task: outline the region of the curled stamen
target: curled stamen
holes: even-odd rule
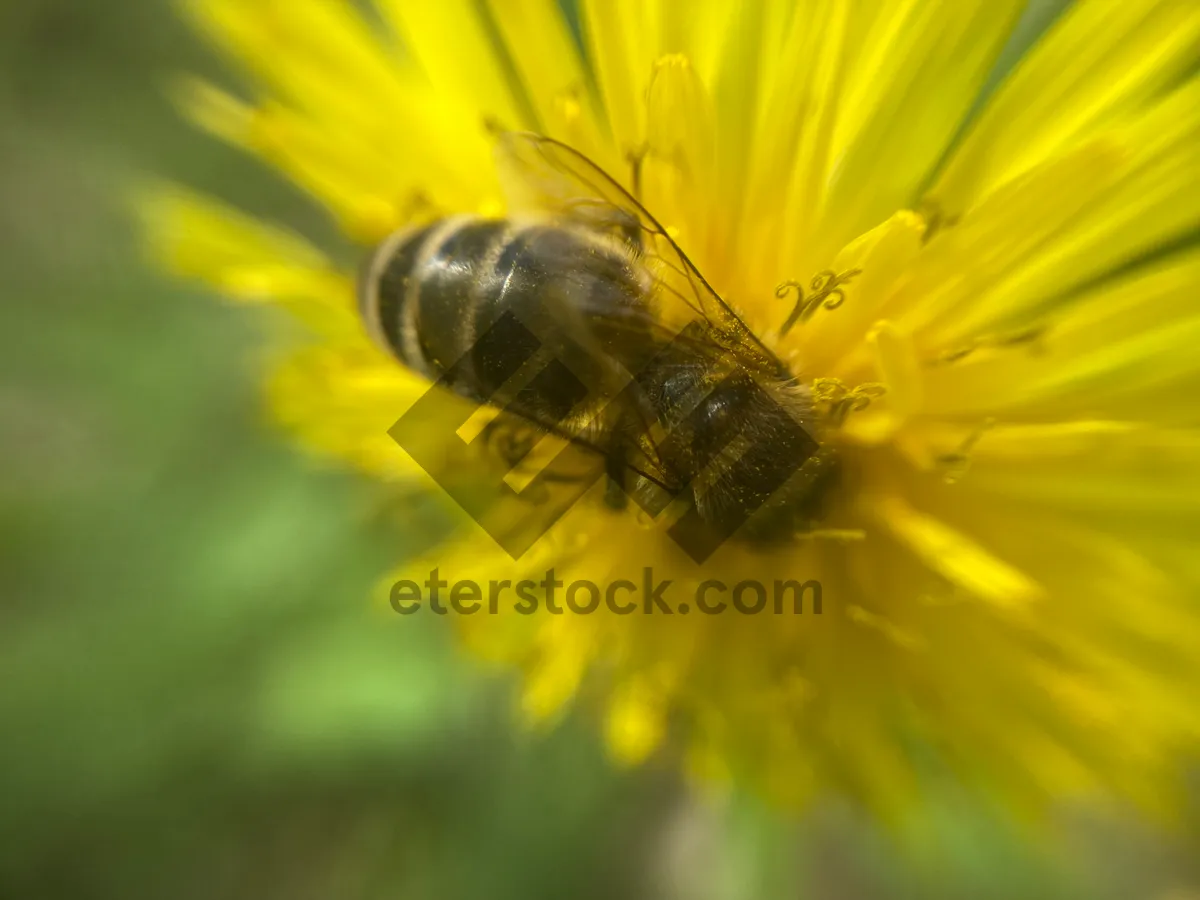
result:
[[[847,617],[855,624],[878,633],[887,640],[898,647],[910,651],[921,651],[927,649],[927,641],[920,635],[895,623],[892,619],[881,614],[873,612],[857,604],[852,604],[847,607]]]
[[[812,384],[812,393],[814,404],[827,407],[825,414],[831,424],[839,427],[850,413],[865,410],[873,400],[884,395],[887,391],[886,386],[880,383],[865,383],[850,389],[837,378],[818,378]]]
[[[818,404],[837,400],[844,396],[849,390],[840,379],[832,378],[817,378],[812,381],[812,393],[814,402]]]
[[[638,147],[629,149],[624,156],[630,167],[630,192],[633,197],[640,202],[642,198],[642,175],[644,163],[651,149],[646,142]]]
[[[833,310],[841,306],[845,299],[845,294],[841,287],[862,272],[860,269],[851,269],[839,274],[831,270],[824,270],[816,274],[811,280],[809,287],[812,293],[806,296],[805,287],[802,282],[794,280],[785,281],[776,287],[775,294],[777,298],[783,299],[794,290],[797,296],[796,305],[781,327],[779,334],[783,337],[798,321],[805,322],[823,305],[826,309]]]
[[[922,236],[922,244],[927,244],[944,229],[952,227],[958,223],[959,219],[957,215],[952,216],[946,215],[936,202],[928,200],[921,204],[918,213],[925,222],[925,230]]]
[[[926,364],[930,366],[948,365],[959,361],[982,349],[1006,349],[1027,346],[1032,353],[1042,353],[1045,349],[1042,340],[1048,330],[1048,325],[1036,325],[1011,332],[972,338],[959,347],[943,352]]]
[[[853,412],[860,412],[866,409],[873,400],[884,395],[887,390],[883,384],[877,383],[867,383],[856,387],[835,403],[831,411],[831,418],[834,424],[838,426],[842,425],[849,414]]]
[[[960,361],[975,352],[979,346],[978,340],[972,340],[961,346],[952,350],[945,351],[933,359],[929,364],[931,366],[947,365]]]
[[[968,434],[957,449],[947,454],[941,454],[935,457],[935,464],[943,470],[943,481],[947,484],[954,484],[961,480],[969,469],[972,452],[984,434],[995,426],[997,420],[989,417]]]
[[[484,114],[482,117],[482,125],[486,133],[493,139],[498,139],[504,134],[507,129],[501,120],[492,114]]]
[[[888,392],[885,385],[881,383],[865,383],[858,386],[851,391],[848,397],[853,403],[853,410],[858,411],[866,408],[872,400],[881,397]]]
[[[423,221],[431,221],[446,216],[445,212],[424,189],[416,189],[408,192],[400,209],[401,222]]]
[[[837,285],[859,273],[859,270],[852,270],[840,276],[829,270],[824,270],[812,278],[811,287],[816,297],[826,298],[824,305],[826,309],[837,309],[844,301],[845,297],[844,293]]]

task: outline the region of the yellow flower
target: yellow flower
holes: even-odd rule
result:
[[[683,747],[691,767],[705,777],[747,779],[784,804],[827,792],[856,797],[884,816],[902,813],[931,773],[946,772],[1018,809],[1037,811],[1050,799],[1104,790],[1162,810],[1200,723],[1193,695],[1200,655],[1200,403],[1200,249],[1191,237],[1200,219],[1200,7],[1190,0],[1085,0],[1071,7],[982,101],[978,101],[1024,6],[1014,0],[695,0],[582,0],[577,37],[555,0],[379,0],[370,19],[348,0],[190,0],[192,18],[250,77],[245,100],[206,83],[184,82],[179,95],[196,123],[277,167],[325,207],[361,252],[407,222],[453,213],[504,214],[489,122],[557,137],[628,183],[630,154],[643,153],[645,201],[713,284],[803,380],[832,402],[863,385],[878,384],[829,436],[845,466],[818,531],[764,555],[731,541],[698,568],[658,528],[586,498],[516,563],[466,518],[459,536],[397,575],[423,582],[435,565],[446,580],[588,579],[601,585],[643,573],[673,580],[672,609],[703,579],[817,579],[823,610],[784,615],[518,614],[507,600],[496,614],[458,618],[469,647],[523,670],[525,714],[548,721],[575,697],[599,704],[614,753],[635,762],[666,743]],[[269,382],[273,413],[310,445],[394,483],[429,483],[387,431],[427,385],[370,344],[355,314],[354,273],[301,238],[182,191],[158,194],[148,206],[149,236],[168,265],[238,298],[286,304],[318,338],[290,353]],[[797,300],[777,287],[856,270],[839,305],[827,304],[780,333]]]

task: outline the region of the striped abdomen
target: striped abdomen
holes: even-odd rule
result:
[[[398,232],[382,243],[368,259],[360,289],[360,311],[373,337],[408,367],[434,380],[455,368],[450,386],[458,393],[485,403],[534,351],[530,341],[511,340],[498,352],[479,339],[507,311],[532,331],[549,354],[579,364],[579,346],[588,347],[587,358],[601,366],[625,357],[637,343],[637,323],[646,321],[647,275],[618,247],[587,233],[538,224],[520,225],[504,220],[457,218],[435,222],[423,228]],[[555,335],[562,336],[562,346],[555,346]]]

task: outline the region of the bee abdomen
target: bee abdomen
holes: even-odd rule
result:
[[[483,284],[495,270],[494,261],[505,241],[507,226],[504,222],[459,218],[438,221],[423,228],[398,232],[379,246],[367,261],[360,290],[360,312],[373,337],[410,368],[432,379],[440,376],[472,346],[475,316]]]
[[[367,260],[360,289],[360,312],[374,338],[408,367],[434,380],[452,368],[456,381],[450,385],[457,392],[483,403],[533,353],[533,342],[516,340],[484,353],[478,339],[508,310],[538,334],[538,344],[562,334],[568,320],[575,320],[574,338],[587,339],[589,314],[599,312],[609,316],[640,309],[646,286],[639,281],[640,273],[624,254],[584,235],[546,225],[517,226],[507,221],[459,217],[400,232],[384,241]],[[568,353],[563,347],[550,346],[552,356]],[[612,348],[590,347],[599,356]]]

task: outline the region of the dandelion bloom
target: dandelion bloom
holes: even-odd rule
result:
[[[552,135],[629,184],[629,154],[642,154],[644,200],[715,287],[801,379],[849,411],[824,437],[843,461],[818,530],[765,552],[731,540],[697,568],[652,521],[605,507],[598,487],[516,562],[464,516],[457,535],[396,574],[423,583],[435,565],[447,580],[587,579],[601,585],[643,573],[673,581],[667,612],[520,615],[512,609],[456,619],[468,647],[523,671],[523,714],[545,722],[581,695],[597,703],[615,756],[633,762],[671,743],[701,777],[747,780],[783,804],[828,792],[856,798],[885,817],[903,812],[930,773],[946,773],[1034,813],[1050,799],[1105,790],[1162,811],[1200,723],[1192,692],[1199,662],[1200,406],[1200,251],[1193,237],[1200,218],[1200,7],[1189,0],[1085,0],[1068,8],[1018,61],[1008,49],[1025,4],[1011,0],[739,2],[586,1],[568,18],[554,0],[378,0],[372,11],[343,0],[191,0],[191,18],[248,76],[246,97],[188,80],[179,95],[197,124],[281,170],[326,209],[361,256],[398,227],[445,215],[506,213],[489,124]],[[354,261],[181,189],[159,193],[148,203],[148,234],[167,265],[244,301],[279,303],[303,319],[316,339],[288,351],[269,379],[270,408],[304,443],[394,484],[429,482],[387,432],[428,385],[370,342],[356,314]],[[686,615],[680,609],[699,581],[814,579],[823,587],[820,614]],[[851,273],[838,300],[796,314],[796,293],[824,272]]]

